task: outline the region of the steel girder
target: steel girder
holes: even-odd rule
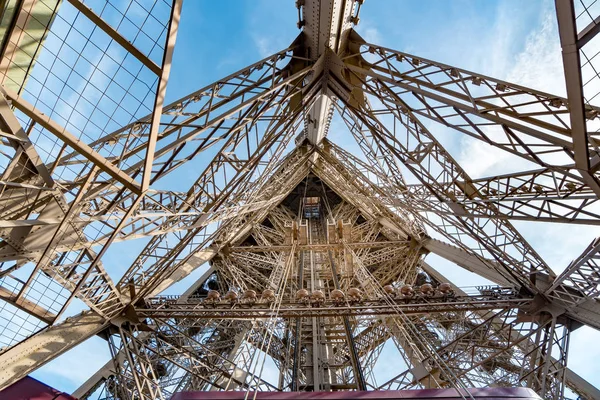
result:
[[[88,338],[98,333],[107,326],[106,319],[93,312],[88,312],[81,315],[69,318],[63,322],[49,327],[12,347],[4,351],[0,355],[4,366],[0,380],[0,384],[3,388],[26,376],[31,372],[62,354]]]
[[[64,285],[79,296],[85,296],[86,291],[93,293],[92,301],[96,301],[100,300],[105,304],[110,304],[113,300],[95,287],[86,288],[82,283],[77,284],[77,282],[85,282],[86,278],[92,276],[96,286],[98,286],[98,278],[106,278],[109,276],[100,270],[100,275],[93,270],[99,267],[94,265],[93,258],[96,255],[88,249],[95,244],[104,244],[106,248],[115,237],[123,231],[125,222],[129,217],[138,211],[137,205],[141,203],[144,197],[139,195],[136,199],[134,194],[128,194],[124,188],[117,188],[115,192],[116,197],[113,196],[115,200],[125,193],[125,198],[130,198],[131,204],[127,204],[127,200],[122,201],[123,207],[126,211],[124,216],[113,215],[111,219],[116,220],[117,224],[113,227],[113,230],[107,233],[107,239],[100,238],[96,243],[91,243],[86,241],[82,242],[77,240],[70,242],[68,238],[62,237],[57,233],[54,237],[59,236],[57,242],[62,242],[63,248],[53,248],[53,242],[44,245],[49,253],[52,254],[52,251],[57,251],[60,253],[55,256],[58,263],[50,264],[60,273],[67,274],[71,280],[78,279],[72,286]],[[153,198],[153,202],[158,205],[162,209],[167,208],[175,211],[175,213],[169,213],[164,216],[159,215],[159,219],[153,218],[145,218],[141,224],[133,223],[131,229],[133,234],[130,238],[143,236],[152,235],[147,229],[146,225],[156,232],[153,234],[160,234],[162,229],[163,232],[172,232],[177,224],[185,224],[187,229],[189,229],[190,221],[195,223],[191,225],[197,229],[212,223],[220,221],[221,217],[211,218],[209,211],[208,200],[203,200],[195,194],[193,187],[185,196],[175,193],[176,194],[166,193],[168,200],[175,200],[175,204],[162,201],[166,197],[160,192],[158,202]],[[253,173],[253,169],[243,168],[240,167],[244,161],[244,158],[249,158],[249,155],[245,157],[241,153],[234,159],[228,159],[232,156],[230,151],[227,157],[223,161],[223,157],[217,156],[212,166],[208,165],[206,176],[198,180],[203,183],[195,184],[195,189],[207,194],[207,198],[212,200],[214,205],[214,198],[209,196],[218,196],[219,187],[210,187],[210,179],[216,180],[215,176],[219,173],[219,169],[232,168],[237,170],[243,172],[242,176]],[[101,184],[91,185],[90,183],[98,173],[90,173],[86,179],[88,182],[79,189],[79,195],[72,203],[72,207],[77,207],[76,210],[81,207],[85,208],[85,202],[81,201],[84,193],[90,198],[90,194],[84,192],[91,186],[93,192],[102,194],[104,197],[99,200],[91,198],[88,204],[95,205],[103,204],[104,205],[112,203],[113,207],[120,204],[110,199],[110,194],[108,197],[105,190],[106,185]],[[30,306],[26,299],[24,300],[10,294],[2,297],[13,303],[22,309],[42,318],[46,321],[50,315],[54,320],[58,315],[52,315],[49,311],[45,312],[41,307],[34,305]],[[241,109],[249,105],[259,111],[253,116],[247,113],[246,117],[252,117],[258,123],[266,108],[273,107],[272,103],[279,104],[271,99],[266,99],[258,95],[259,99],[254,102],[247,102],[238,107]],[[230,129],[233,137],[226,141],[225,150],[221,152],[224,153],[228,150],[234,150],[238,145],[241,149],[248,141],[244,141],[243,137],[248,134],[250,128],[240,134],[237,130],[242,131],[240,127]],[[249,80],[248,76],[253,72],[252,69],[258,70],[262,69],[262,65],[258,65],[243,71],[239,75],[234,75],[231,79],[235,79],[241,74],[240,80],[244,83],[239,84],[244,86],[240,91],[245,92],[241,94],[237,93],[233,90],[232,98],[248,96],[250,92],[246,84]],[[26,225],[22,228],[31,229],[31,226],[42,225],[59,225],[54,229],[63,229],[63,223],[68,222],[68,218],[59,218],[59,223],[47,224],[42,214],[39,222],[30,224],[22,224],[16,223],[9,228],[17,229],[22,225]],[[284,145],[281,149],[274,151],[275,155],[281,155],[283,150],[293,135],[294,129],[290,129],[289,124],[282,128],[288,129],[288,134],[282,137],[276,134],[270,136]],[[238,216],[244,213],[239,206],[235,206],[234,209],[226,210],[221,210],[221,215],[229,215],[230,217],[234,214]],[[259,142],[255,145],[250,146],[257,149],[258,155],[260,158],[270,147],[261,145],[265,142]],[[226,116],[222,116],[213,123],[221,126],[223,118],[233,115],[232,106],[225,101],[226,107],[228,110]],[[4,281],[9,278],[8,274],[19,268],[22,264],[17,263],[9,267],[2,271],[5,276]],[[202,212],[200,213],[192,211],[191,213],[187,212],[190,208],[196,206],[193,202],[185,201],[185,197],[194,199],[201,208]],[[246,206],[246,210],[256,209],[258,207],[263,207],[267,204],[264,202],[254,205],[250,204]],[[112,305],[110,313],[119,312],[118,310],[123,308],[123,305]],[[248,163],[256,168],[259,158],[255,158],[246,160]],[[198,94],[189,102],[193,103],[198,102],[206,94]],[[280,113],[280,118],[293,121],[295,120],[285,113]],[[63,269],[60,263],[66,260],[70,262],[67,269]],[[91,263],[89,258],[92,258],[92,266],[79,272],[78,265],[84,268]],[[109,208],[100,211],[106,215],[115,211]],[[36,198],[42,206],[47,202],[43,197],[40,201],[40,195]],[[261,78],[257,85],[268,83],[268,79]],[[230,189],[233,187],[227,180],[224,182],[220,182]],[[276,62],[283,58],[279,54],[272,58]],[[102,310],[95,307],[95,302],[89,304],[96,310],[103,314]],[[196,131],[187,137],[190,138],[198,132],[203,130],[195,127]],[[206,261],[206,258],[201,257],[197,257],[194,261],[198,260],[202,262]],[[77,257],[69,256],[69,254],[76,254],[76,252],[83,253]],[[216,127],[208,136],[212,136],[219,127]],[[40,232],[39,236],[48,236],[48,233]],[[63,311],[69,301],[68,298],[63,305]],[[276,96],[281,96],[281,88],[275,95]],[[5,119],[10,117],[10,110],[8,110]],[[292,76],[291,79],[297,79],[302,72],[296,76]],[[34,259],[31,255],[30,257],[24,256],[26,260]],[[262,108],[258,105],[264,103],[267,104]],[[87,225],[90,221],[86,221],[81,225]],[[62,275],[57,275],[53,278],[60,278]],[[270,163],[272,168],[277,163]],[[96,144],[99,149],[104,146]],[[149,191],[150,196],[156,193]],[[279,74],[279,70],[275,70],[275,74]],[[176,277],[180,278],[184,275],[180,274]],[[65,160],[71,160],[68,155]],[[270,168],[265,168],[268,174]],[[41,207],[36,202],[35,207]],[[226,175],[225,170],[220,174]],[[164,278],[160,283],[165,284]],[[288,97],[293,95],[287,92]],[[134,130],[140,130],[136,128],[130,128]],[[189,267],[185,272],[189,273]],[[209,114],[205,113],[206,119]],[[115,314],[104,314],[108,316]],[[273,67],[270,64],[267,68]],[[185,143],[185,141],[180,141],[180,143]],[[69,165],[74,165],[71,161]],[[83,250],[78,250],[79,246]],[[39,314],[42,310],[44,314]],[[268,71],[273,72],[272,68]],[[219,85],[214,88],[218,89]],[[161,219],[166,220],[164,223]],[[268,64],[268,60],[264,64]],[[198,118],[203,115],[196,116]],[[212,126],[208,125],[208,129]],[[220,140],[224,140],[223,136]],[[273,200],[277,201],[277,197]],[[179,130],[183,129],[180,126]],[[25,185],[26,189],[29,186]],[[70,213],[75,215],[75,212]],[[158,232],[155,231],[158,227]],[[274,90],[278,89],[276,86]],[[104,187],[104,193],[102,191]],[[147,273],[145,276],[148,277]],[[177,152],[181,150],[180,148]],[[181,201],[183,196],[183,201]],[[48,322],[53,322],[49,320]]]
[[[201,309],[196,308],[195,314],[190,307],[183,304],[177,304],[177,301],[174,299],[171,300],[169,300],[166,302],[157,300],[156,304],[157,304],[160,309],[160,307],[169,306],[166,304],[171,304],[189,313],[191,310],[191,313],[186,316],[182,315],[179,317],[183,321],[189,321],[199,317],[202,318],[201,313],[206,312]],[[257,271],[260,270],[268,270],[269,266],[273,264],[274,260],[270,257],[267,257],[263,256],[258,258],[253,259],[254,262],[259,263],[265,263],[265,267],[263,268],[258,267],[258,263],[257,266]],[[400,338],[398,342],[401,347],[403,342],[404,344],[408,343],[408,339],[407,333],[404,333],[404,339]],[[246,346],[245,349],[246,348],[245,354],[247,354],[247,360],[252,358],[251,353],[252,347],[250,346],[251,347]],[[268,232],[272,229],[270,228],[262,228],[257,231],[250,231],[249,235],[250,234],[256,234],[256,232],[260,232],[263,231]],[[176,314],[177,316],[177,312],[172,312],[175,310],[168,310],[170,311],[165,314],[161,316],[166,318],[168,314],[169,315],[173,318]],[[268,234],[273,238],[280,238],[278,239],[272,239],[277,242],[281,239],[282,235],[278,235],[273,232],[273,233]],[[231,252],[233,258],[234,256],[235,258],[235,254],[239,254],[242,250],[239,245],[237,250]],[[210,305],[208,309],[203,309],[210,314],[212,312],[218,312],[218,310],[217,309],[211,310],[210,308],[215,307]],[[244,310],[240,309],[239,312],[242,313],[252,313],[251,309],[248,309]],[[316,313],[321,312],[317,309],[309,309],[309,313]],[[225,308],[227,310],[231,310],[232,312],[236,312],[236,308],[228,308],[226,305]],[[488,307],[496,307],[496,305],[491,305],[493,304],[488,302],[487,308]],[[362,355],[363,354],[370,354],[370,351],[363,351]],[[364,282],[369,279],[367,277],[363,277],[362,280]],[[226,314],[221,313],[221,317],[227,318]],[[287,247],[285,250],[292,251],[291,247]],[[385,333],[384,337],[389,337],[389,333]],[[423,383],[424,381],[422,376],[419,382]],[[248,284],[252,285],[251,281],[247,281],[246,284]],[[247,272],[250,268],[250,266],[246,267]],[[269,247],[265,247],[264,250],[267,251]],[[485,382],[490,382],[489,381],[489,376]],[[279,315],[278,316],[282,317],[285,315],[283,314]],[[279,252],[284,251],[284,249],[280,249]],[[480,378],[479,382],[484,382]],[[413,349],[413,352],[418,351],[415,349]],[[281,362],[285,363],[286,361],[285,360],[281,361]],[[394,331],[396,334],[400,334],[398,332]],[[373,308],[372,306],[368,306],[366,307]],[[352,307],[354,308],[349,308],[352,309],[356,309],[356,307]],[[340,311],[334,310],[334,312],[338,312]],[[435,379],[439,379],[439,375]],[[281,213],[278,210],[277,214]],[[472,379],[469,381],[467,382],[472,382]],[[236,284],[237,287],[240,284]],[[248,287],[246,286],[242,286],[246,288]],[[379,293],[383,293],[380,290]],[[373,312],[369,312],[370,315]],[[412,373],[410,373],[410,376],[412,376]],[[261,287],[265,287],[263,286],[258,286]],[[429,379],[433,379],[431,378],[426,378]],[[355,195],[354,197],[351,198],[355,198]],[[325,316],[327,313],[326,311]],[[181,322],[184,323],[185,325],[185,322]],[[374,347],[377,348],[377,346]],[[417,373],[416,370],[415,373]],[[339,186],[342,187],[344,186]],[[249,246],[252,247],[254,246]],[[361,247],[360,245],[359,248]],[[229,278],[232,279],[234,278]],[[393,310],[393,305],[392,308]],[[229,311],[224,311],[227,312]],[[301,315],[303,314],[298,314]],[[200,386],[195,386],[198,387]]]
[[[573,297],[577,298],[579,302],[587,302],[585,307],[581,307],[578,311],[582,315],[575,317],[576,312],[571,314],[572,317],[592,326],[598,326],[598,311],[597,306],[594,301],[589,299],[584,292],[577,289],[578,284],[571,280],[568,285],[561,285],[562,282],[569,277],[569,271],[565,277],[556,280],[553,289],[560,287],[563,293],[562,296],[570,299],[565,300],[566,304],[561,302],[561,306],[572,310],[571,304]],[[491,271],[492,275],[485,272],[492,281],[501,282],[507,279],[510,282],[517,283],[519,278],[515,281],[515,276],[506,275],[502,269],[514,262],[504,258],[508,252],[503,252],[501,257],[490,262],[484,259],[482,260]],[[493,236],[494,240],[498,240],[501,235],[514,235],[516,230],[510,227],[510,222],[503,222],[502,216],[499,220],[495,220],[495,216],[490,218],[481,219],[479,217],[468,214],[468,225],[478,227],[474,224],[480,224],[480,229],[487,226],[489,222],[499,224],[493,232],[497,232]],[[422,213],[426,212],[436,215],[439,219],[454,218],[461,219],[462,209],[450,206],[457,203],[452,201],[450,196],[450,200],[446,201],[448,207],[445,212],[439,209],[442,207],[438,207],[441,203],[434,202],[432,206],[430,201],[427,207],[422,208],[420,206],[414,207],[416,216],[418,211]],[[586,268],[584,267],[586,283],[591,290],[595,290],[596,273],[593,266],[593,257],[598,251],[591,249],[587,251],[590,253],[584,260],[591,259],[591,264]],[[438,228],[440,227],[443,229],[437,229],[450,239],[454,230],[458,225],[454,223],[452,224],[444,223],[438,224]],[[560,290],[554,294],[550,294],[546,287],[536,288],[530,283],[524,285],[535,292],[541,291],[542,292],[546,291],[546,294],[557,299],[561,296]],[[407,203],[411,206],[411,202],[415,201],[413,194],[409,189],[408,194],[400,197],[406,197],[400,199],[400,204]],[[485,231],[481,231],[483,235],[474,236],[468,227],[466,232],[459,230],[457,234],[466,234],[472,237],[479,242],[485,236]],[[431,154],[431,157],[440,157],[444,154],[438,150],[434,150],[429,146],[423,145],[422,149],[429,147],[425,154]],[[508,241],[509,245],[517,244],[526,246],[521,250],[521,254],[527,254],[527,245],[525,241],[521,239],[517,241]],[[528,269],[521,272],[520,284],[529,280],[529,275],[533,270]],[[553,278],[554,274],[546,266],[539,271]],[[422,126],[413,130],[423,137],[426,132]],[[533,260],[528,262],[518,261],[517,264],[522,266],[527,265],[533,267]],[[430,196],[437,196],[435,197],[445,196],[444,189],[441,189],[437,194],[431,193]],[[430,218],[423,222],[431,226],[435,219]],[[387,136],[387,143],[394,143],[393,136]],[[412,161],[408,161],[407,167],[414,172],[416,171],[411,169]],[[441,182],[454,182],[457,180],[447,179],[449,180],[442,179]],[[406,157],[410,159],[414,155],[411,153],[407,153]],[[494,203],[490,202],[484,207],[493,207]],[[383,181],[385,175],[379,172],[380,178]],[[509,227],[509,229],[498,229],[503,225]],[[532,258],[540,260],[539,256],[534,254]],[[458,243],[464,248],[464,240]],[[433,181],[431,180],[427,182],[430,188]],[[379,173],[376,170],[370,172],[375,175]],[[500,276],[496,277],[495,271],[500,272]],[[418,165],[431,165],[431,163],[424,163]],[[447,171],[442,169],[440,173],[446,173]],[[405,125],[406,129],[410,131],[409,127]],[[472,250],[467,249],[472,254]],[[394,135],[399,134],[401,133],[394,133]],[[512,254],[516,254],[513,250]],[[574,291],[571,287],[575,287]],[[385,130],[380,128],[383,132]],[[481,274],[483,272],[477,271]],[[580,275],[579,280],[582,279]],[[398,118],[398,116],[393,117]]]
[[[53,351],[60,353],[103,328],[114,355],[116,375],[104,380],[105,395],[159,398],[186,388],[226,388],[282,390],[300,382],[316,390],[326,382],[340,389],[356,388],[363,374],[374,379],[373,368],[387,337],[394,341],[409,368],[393,382],[405,386],[529,385],[548,398],[562,397],[569,333],[575,320],[597,327],[598,247],[596,241],[557,278],[509,221],[524,220],[597,224],[598,142],[588,126],[599,109],[584,103],[578,53],[598,32],[593,23],[577,34],[573,2],[556,2],[569,93],[565,99],[364,42],[351,29],[361,2],[297,2],[303,33],[289,48],[171,104],[162,106],[181,2],[175,1],[171,11],[161,67],[77,0],[69,2],[158,77],[151,114],[90,142],[70,132],[18,94],[5,87],[1,135],[14,151],[2,179],[2,290],[27,262],[36,265],[25,284],[3,291],[1,298],[51,325],[76,295],[95,311],[46,329],[0,354],[0,360],[12,359],[4,383],[23,375],[52,358],[27,359],[36,343],[64,339]],[[414,281],[425,252],[432,251],[491,280],[521,287],[528,298],[507,299],[395,304],[383,290],[385,283]],[[486,178],[471,179],[418,119],[427,118],[540,165],[540,169]],[[269,308],[204,306],[184,301],[150,301],[156,308],[142,308],[141,304],[209,259],[221,290],[279,289]],[[311,173],[343,200],[326,213],[334,224],[302,224],[302,218],[279,203]],[[302,274],[311,274],[311,287],[330,291],[338,277],[344,290],[358,283],[371,299],[363,306],[331,307],[284,303],[284,294],[303,287]],[[150,236],[150,242],[116,286],[102,268],[100,259],[112,242]],[[188,192],[156,191],[150,186],[210,148],[218,148]],[[45,308],[23,296],[40,270],[69,291],[57,310]],[[324,139],[334,111],[338,110],[365,157],[358,158]],[[59,138],[62,150],[52,162],[42,161],[28,135],[37,125]],[[277,385],[263,381],[255,371],[264,353],[273,358],[282,371]],[[416,316],[426,307],[470,315],[459,327],[453,319]],[[317,363],[320,351],[331,352],[332,371],[326,378]],[[283,156],[302,126],[309,145],[301,143],[289,156]],[[32,121],[24,131],[12,113],[10,104]],[[428,237],[423,227],[433,228],[453,244],[438,242]],[[400,169],[407,168],[422,183],[407,185]],[[447,322],[450,327],[438,342],[432,333]],[[295,360],[293,348],[303,344],[308,353]],[[524,323],[515,317],[524,313],[531,319]],[[226,320],[252,318],[252,324]],[[68,179],[55,171],[71,169]],[[94,239],[83,233],[95,228]],[[203,334],[204,344],[193,338]],[[372,321],[380,312],[387,317]]]

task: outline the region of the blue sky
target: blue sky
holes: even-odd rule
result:
[[[552,0],[535,0],[423,1],[367,0],[362,8],[357,30],[366,40],[392,48],[564,96],[564,87],[557,29]],[[170,102],[289,45],[299,32],[296,27],[297,13],[293,0],[214,1],[202,0],[185,0],[167,96]],[[554,270],[561,271],[598,233],[598,229],[578,226],[514,223]],[[95,337],[35,372],[33,376],[66,392],[72,391],[108,360],[108,347],[104,341]],[[474,176],[499,172],[507,159],[502,155],[454,133],[440,130],[440,139],[455,158]],[[600,339],[599,333],[586,328],[574,332],[569,366],[589,380],[600,386],[600,349],[587,345]],[[118,273],[123,273],[145,241],[139,240],[126,244],[127,252],[109,251],[103,261]],[[476,283],[475,279],[460,269],[432,256],[429,261],[459,285]],[[345,134],[334,124],[329,137],[343,144]],[[394,355],[390,351],[382,356],[381,368],[392,362]],[[75,302],[69,311],[74,312],[82,308]],[[199,270],[179,288],[199,276]],[[474,157],[492,153],[493,157]]]

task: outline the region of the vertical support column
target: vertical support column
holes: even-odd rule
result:
[[[367,390],[366,384],[363,372],[361,367],[359,358],[348,317],[344,315],[343,319],[345,334],[350,351],[350,355],[354,373],[357,389],[362,391]],[[337,270],[331,250],[328,250],[328,255],[330,263],[333,281],[335,289],[340,289],[340,285],[337,274]]]
[[[311,317],[312,329],[312,346],[311,350],[312,360],[312,377],[313,391],[320,391],[319,360],[319,348],[318,331],[319,327],[317,321],[317,317]]]
[[[290,367],[290,353],[291,333],[290,326],[286,324],[285,333],[283,337],[286,342],[285,348],[285,352],[284,361],[281,366],[279,376],[278,384],[278,388],[281,392],[284,386],[286,373],[287,373]]]
[[[568,349],[570,336],[571,324],[570,320],[560,322],[554,317],[546,339],[548,344],[548,350],[544,354],[544,369],[541,393],[542,397],[556,399],[564,399],[564,392],[565,374],[567,369]],[[552,357],[552,353],[557,354],[556,358]]]
[[[310,356],[312,360],[312,381],[313,391],[317,391],[320,389],[319,368],[319,348],[318,331],[319,329],[318,318],[313,316],[314,317],[310,317],[311,323],[311,341],[309,345],[307,342],[307,356]],[[316,289],[315,255],[313,250],[310,250],[310,293],[314,292]],[[312,232],[313,224],[312,225],[308,219],[303,221],[307,227],[308,239],[308,244],[313,244],[313,236]],[[307,378],[307,384],[309,383]]]
[[[298,391],[298,377],[300,358],[301,336],[301,318],[295,318],[295,335],[293,355],[292,366],[292,374],[291,391]],[[298,272],[298,289],[303,288],[304,282],[304,251],[300,251],[299,259]]]
[[[123,365],[125,361],[125,350],[121,348],[120,343],[113,334],[117,332],[112,332],[115,328],[111,326],[105,332],[106,337],[109,347],[109,349],[114,367],[115,375],[107,379],[104,383],[106,394],[112,396],[117,399],[130,397],[130,393],[126,393],[127,389],[131,390],[133,387],[133,383],[128,381],[123,371]],[[80,398],[85,398],[92,393],[87,392],[82,396],[77,396]]]
[[[527,386],[533,388],[542,398],[557,400],[564,398],[564,387],[567,368],[568,350],[571,327],[571,321],[563,316],[553,316],[540,324],[536,334],[535,341],[531,347],[531,351],[527,355],[530,360],[529,364],[524,362],[522,375],[520,381],[527,381]],[[557,357],[552,357],[554,352]]]
[[[549,359],[550,359],[552,351],[553,343],[553,339],[555,334],[556,324],[556,317],[553,317],[549,325],[545,327],[544,334],[545,332],[544,339],[540,360],[540,363],[544,366],[541,370],[541,374],[539,377],[539,381],[541,386],[540,391],[542,395],[547,393],[549,390],[549,375],[551,363]]]
[[[252,354],[248,354],[252,347],[249,343],[245,342],[251,328],[239,330],[234,337],[234,344],[227,358],[231,363],[231,371],[228,377],[222,379],[218,384],[211,387],[211,390],[219,390],[223,388],[226,390],[236,390],[243,386],[240,382],[245,385],[248,374],[247,371],[251,371],[253,356]],[[242,368],[237,368],[241,361]],[[250,360],[248,363],[248,356]]]
[[[122,390],[128,390],[127,395],[131,398],[153,400],[159,399],[164,400],[161,388],[153,368],[152,363],[146,351],[138,346],[135,339],[135,329],[130,323],[123,323],[117,328],[117,332],[109,337],[109,342],[115,354],[120,350],[124,352],[124,359],[122,364],[117,366],[119,383]]]

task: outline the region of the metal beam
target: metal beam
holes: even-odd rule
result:
[[[374,54],[377,60],[360,66],[347,63],[347,67],[370,82],[376,82],[375,86],[388,86],[387,94],[382,91],[376,95],[386,99],[392,96],[400,111],[429,118],[464,133],[545,167],[555,162],[547,157],[551,154],[571,157],[576,163],[584,181],[596,194],[600,196],[600,185],[597,174],[589,168],[590,147],[584,146],[583,141],[597,148],[598,143],[586,135],[585,118],[573,122],[573,129],[559,117],[570,110],[576,111],[579,107],[576,103],[571,107],[569,100],[451,66],[364,42],[358,35],[353,34],[353,43],[364,48],[361,52]],[[573,98],[574,103],[581,102],[581,113],[598,113],[598,107],[584,106],[582,99]],[[470,85],[478,87],[476,96]],[[589,158],[584,160],[583,149]],[[494,125],[501,129],[488,129]],[[599,156],[595,149],[593,156]],[[584,162],[586,167],[580,167]]]
[[[511,285],[510,281],[502,274],[501,270],[494,261],[484,259],[455,246],[443,242],[438,239],[425,239],[423,245],[428,251],[456,264],[461,267],[486,279],[496,284],[503,285]]]
[[[573,0],[556,0],[555,2],[559,33],[562,50],[562,54],[570,118],[572,140],[576,167],[582,171],[590,171],[590,162],[589,143],[587,129],[587,122],[581,73],[581,67],[574,4]],[[600,182],[592,176],[585,174],[582,176],[592,188],[600,186]]]
[[[18,308],[39,319],[47,324],[51,324],[55,319],[56,315],[38,304],[25,298],[19,298],[12,292],[1,286],[0,287],[0,299],[7,302],[12,305]]]
[[[12,101],[12,105],[22,112],[34,121],[62,140],[76,151],[112,177],[134,193],[140,193],[140,185],[130,176],[118,168],[111,162],[94,150],[88,145],[54,121],[50,117],[43,114],[27,101],[17,94],[4,87],[0,89],[5,98]]]
[[[60,324],[49,327],[12,347],[0,354],[0,363],[3,367],[0,371],[0,390],[19,380],[41,366],[67,351],[99,332],[107,325],[104,318],[92,312],[88,312],[69,318]]]
[[[85,16],[95,25],[102,30],[117,43],[136,58],[153,73],[160,77],[163,73],[163,69],[151,60],[141,51],[137,48],[128,40],[99,16],[88,6],[79,0],[68,0],[70,4]],[[182,1],[177,0],[178,4]],[[167,36],[167,41],[169,40],[169,36]],[[168,47],[164,50],[168,51]]]
[[[361,41],[349,28],[356,23],[361,0],[298,0],[302,35],[287,49],[167,106],[163,105],[182,0],[174,0],[161,69],[78,0],[68,1],[160,77],[152,114],[87,145],[14,94],[6,94],[16,108],[66,143],[43,181],[14,180],[8,194],[0,230],[32,231],[22,247],[8,238],[0,246],[1,272],[7,276],[32,257],[45,242],[55,279],[72,289],[62,309],[81,291],[92,308],[108,298],[105,317],[117,315],[118,330],[110,331],[109,342],[119,366],[106,385],[117,382],[128,395],[135,390],[140,398],[166,397],[186,389],[276,389],[251,368],[269,355],[281,372],[279,388],[340,389],[376,387],[372,370],[385,341],[392,338],[409,369],[390,383],[414,387],[505,385],[485,363],[518,360],[523,370],[506,372],[510,385],[527,384],[554,398],[562,393],[571,318],[599,327],[597,242],[552,285],[553,271],[507,220],[520,218],[595,223],[599,187],[592,159],[599,156],[596,141],[585,132],[586,113],[600,110],[577,102],[584,93],[569,93],[568,100]],[[540,170],[472,180],[418,118],[426,117],[542,166]],[[16,379],[106,326],[105,318],[89,312],[47,329],[0,354],[0,365],[8,365],[8,380]],[[418,274],[426,252],[434,253],[488,280],[511,287],[466,296],[437,288],[429,295]],[[95,270],[108,246],[115,241],[153,236],[115,288],[105,272]],[[187,193],[155,192],[149,187],[173,170],[205,154],[214,149]],[[325,140],[334,103],[365,156],[363,161]],[[1,128],[0,139],[18,149],[28,173],[37,174],[28,162],[45,168],[28,149],[27,133]],[[209,261],[207,272],[181,297],[155,296]],[[92,241],[72,234],[55,245],[49,232],[70,225],[77,231],[99,229]],[[231,290],[227,300],[198,300],[206,291],[197,289],[210,277],[221,293]],[[54,184],[51,179],[54,168],[80,168],[80,176]],[[86,395],[111,373],[104,368],[77,392]],[[559,291],[570,298],[578,316],[564,311],[554,299]],[[57,206],[51,196],[60,194],[73,201],[58,214],[45,211]],[[90,163],[111,177],[107,183],[85,173]],[[322,196],[317,213],[302,206],[306,196]],[[589,41],[598,29],[591,26],[575,38],[575,46]],[[555,315],[550,320],[533,308],[541,298]],[[399,168],[406,167],[422,184],[407,185]],[[447,243],[429,238],[425,225],[446,237]],[[33,305],[22,301],[21,309],[42,317]],[[333,301],[333,288],[346,292],[344,300]],[[285,155],[295,137],[302,146]],[[572,158],[557,166],[551,156]],[[105,245],[97,255],[88,249],[91,245]],[[564,51],[573,67],[571,42]],[[115,163],[100,154],[121,154]],[[306,299],[298,293],[305,286],[312,291]],[[7,101],[1,113],[14,117]],[[12,293],[4,293],[11,304],[18,302]],[[547,292],[541,276],[550,275]],[[442,325],[448,318],[461,327]],[[552,348],[561,354],[552,361]],[[574,122],[574,111],[584,124]],[[294,267],[299,252],[301,265]]]
[[[568,367],[565,372],[565,382],[567,386],[576,393],[583,397],[583,398],[591,400],[600,399],[600,390],[591,384]],[[439,282],[450,282],[447,278],[429,264],[424,262],[422,265],[424,270],[434,279]],[[457,287],[455,290],[459,296],[467,295],[464,291]],[[513,335],[518,335],[518,333],[514,331]],[[530,346],[530,344],[525,344],[524,347]],[[501,321],[497,321],[498,324],[501,324]],[[485,317],[484,313],[481,317]]]
[[[282,302],[279,309],[275,311],[270,308],[268,304],[247,304],[243,307],[234,307],[232,303],[225,300],[216,304],[206,303],[201,307],[200,302],[190,298],[184,302],[175,302],[177,298],[169,297],[163,298],[159,297],[147,300],[148,306],[143,308],[136,308],[137,313],[140,317],[182,319],[188,318],[199,319],[234,319],[238,320],[251,319],[292,318],[345,316],[361,317],[378,316],[394,316],[398,314],[413,315],[420,315],[442,313],[453,311],[459,312],[475,310],[479,311],[528,307],[533,299],[524,298],[515,294],[509,294],[493,300],[489,299],[484,295],[449,297],[436,297],[425,299],[419,298],[409,299],[405,298],[373,300],[366,299],[359,302],[350,302],[336,303],[332,301],[327,301],[318,304]]]
[[[360,2],[356,0],[344,0],[340,1],[328,0],[317,2],[297,2],[297,6],[301,9],[302,20],[298,22],[303,28],[303,32],[305,36],[305,56],[315,61],[324,54],[326,48],[338,53],[345,49],[349,33],[354,23],[358,22],[357,6]],[[328,93],[320,94],[314,104],[307,112],[305,118],[305,135],[309,142],[315,145],[319,144],[326,136],[328,132],[333,112],[333,103]]]
[[[159,76],[159,81],[157,85],[154,107],[152,113],[151,122],[141,184],[141,191],[144,192],[149,188],[156,145],[162,115],[168,80],[171,68],[171,64],[181,15],[181,11],[183,0],[173,0],[170,19],[168,25],[165,49],[163,56],[162,64]],[[70,0],[75,1],[80,2],[77,0]]]

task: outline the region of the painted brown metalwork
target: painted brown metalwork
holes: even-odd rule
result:
[[[555,1],[568,95],[564,98],[363,41],[354,30],[363,2],[359,0],[297,0],[300,34],[289,47],[167,105],[165,97],[183,1],[155,0],[144,12],[156,21],[154,32],[137,30],[152,40],[161,57],[142,51],[131,32],[109,25],[102,10],[79,0],[69,0],[56,6],[44,29],[68,46],[69,40],[51,29],[54,17],[73,27],[76,21],[56,11],[63,7],[131,57],[131,65],[115,62],[143,86],[142,100],[112,101],[106,89],[96,88],[96,103],[79,94],[90,109],[70,109],[80,124],[58,112],[69,104],[50,105],[28,91],[27,80],[36,74],[35,54],[18,91],[7,81],[17,66],[13,55],[28,50],[22,39],[36,1],[18,1],[2,48],[0,122],[0,314],[21,321],[13,337],[4,334],[11,323],[0,320],[0,389],[8,386],[95,334],[105,339],[113,359],[73,393],[79,399],[167,399],[183,391],[241,391],[234,398],[266,392],[377,390],[388,399],[386,390],[444,389],[461,398],[478,398],[482,387],[527,387],[546,399],[564,399],[566,390],[588,399],[600,398],[599,390],[567,368],[570,333],[583,324],[600,330],[598,239],[557,276],[511,221],[600,225],[598,170],[600,151],[594,123],[600,109],[586,100],[597,97],[590,82],[582,79],[582,62],[589,63],[600,20],[585,1],[580,4],[592,20],[584,24],[573,0]],[[473,179],[446,150],[426,119],[533,163],[536,169]],[[116,283],[101,261],[115,243],[139,238],[149,239]],[[428,261],[431,252],[491,282],[465,291],[443,277]],[[173,171],[195,164],[195,178],[187,191],[164,190],[162,184]],[[208,262],[204,275],[179,297],[160,293]],[[326,138],[333,118],[341,119],[357,154]],[[385,350],[398,355],[393,378],[377,383],[377,362]],[[90,310],[60,321],[75,298],[82,300]],[[276,382],[264,374],[268,362],[277,366]],[[111,100],[121,116],[108,115],[102,105]],[[34,44],[39,51],[47,50],[43,34]],[[110,124],[91,117],[102,112]],[[120,78],[104,70],[117,87]]]

